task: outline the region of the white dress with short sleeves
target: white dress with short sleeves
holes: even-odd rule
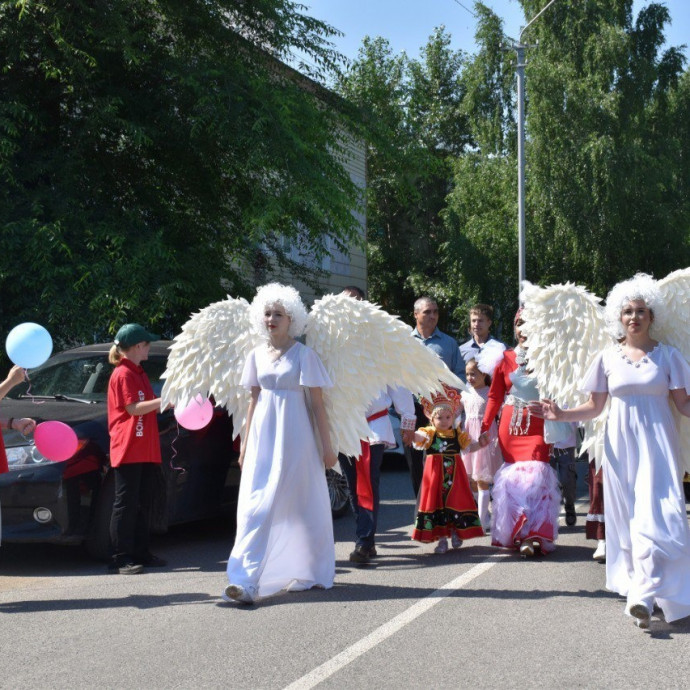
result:
[[[275,361],[271,361],[265,344],[257,348],[247,357],[241,382],[246,388],[261,387],[248,438],[238,498],[236,539],[227,564],[227,573],[230,584],[257,587],[257,596],[267,596],[284,589],[295,591],[316,586],[332,588],[335,571],[335,553],[331,509],[322,457],[318,450],[305,396],[305,387],[329,387],[333,385],[320,359],[313,350],[298,342]]]
[[[496,424],[492,422],[488,432],[489,436],[489,444],[483,448],[471,453],[462,452],[462,458],[468,477],[476,481],[492,482],[495,474],[504,462],[498,443],[498,433]],[[465,413],[465,430],[470,436],[473,441],[477,441],[481,433],[481,426],[488,398],[489,386],[478,389],[473,388],[468,392],[462,391],[461,398]]]
[[[607,588],[627,597],[628,604],[645,603],[651,612],[654,602],[663,610],[666,620],[671,621],[690,615],[690,537],[683,490],[679,437],[670,407],[669,390],[685,388],[690,394],[690,368],[678,351],[670,346],[659,344],[646,357],[635,363],[628,359],[619,346],[608,348],[594,360],[580,387],[587,392],[609,392],[611,403],[607,421],[603,469],[607,545],[606,562]]]

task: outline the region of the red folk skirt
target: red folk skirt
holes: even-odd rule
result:
[[[411,539],[425,543],[437,541],[441,538],[451,536],[454,532],[463,540],[484,536],[475,501],[461,456],[457,454],[452,457],[446,456],[444,465],[444,456],[440,454],[427,455],[418,502],[418,510]]]

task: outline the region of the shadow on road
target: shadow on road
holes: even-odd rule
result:
[[[95,610],[115,608],[122,608],[149,609],[167,606],[197,604],[218,604],[218,598],[211,596],[207,593],[180,593],[165,595],[129,595],[119,598],[93,599],[73,599],[22,601],[0,604],[0,613],[33,613],[78,610]]]

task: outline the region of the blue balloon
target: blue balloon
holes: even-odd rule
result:
[[[53,347],[53,341],[48,331],[41,325],[30,322],[25,322],[12,329],[6,338],[6,351],[11,361],[25,369],[38,367],[50,357]]]

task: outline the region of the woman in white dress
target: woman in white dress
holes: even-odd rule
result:
[[[606,571],[606,588],[627,598],[626,612],[639,628],[648,628],[654,604],[661,608],[668,622],[690,615],[690,532],[685,507],[678,433],[669,402],[669,396],[681,414],[690,417],[690,368],[677,349],[651,339],[649,331],[660,297],[656,284],[649,276],[639,275],[614,287],[606,301],[607,324],[617,326],[620,344],[606,349],[595,358],[580,388],[591,395],[587,403],[565,411],[547,399],[532,410],[551,420],[582,421],[594,418],[601,413],[609,396],[611,403],[607,421],[603,469],[607,540]]]
[[[248,603],[284,589],[294,591],[315,587],[332,588],[335,571],[335,555],[331,511],[324,469],[335,465],[337,458],[332,449],[321,389],[333,384],[315,351],[295,340],[304,330],[307,318],[306,310],[295,288],[272,283],[259,289],[249,309],[254,327],[266,335],[267,341],[251,352],[244,366],[241,384],[252,391],[239,460],[242,471],[238,502],[236,539],[227,564],[228,585],[224,593],[224,599]],[[322,451],[319,452],[306,398],[307,390]]]

